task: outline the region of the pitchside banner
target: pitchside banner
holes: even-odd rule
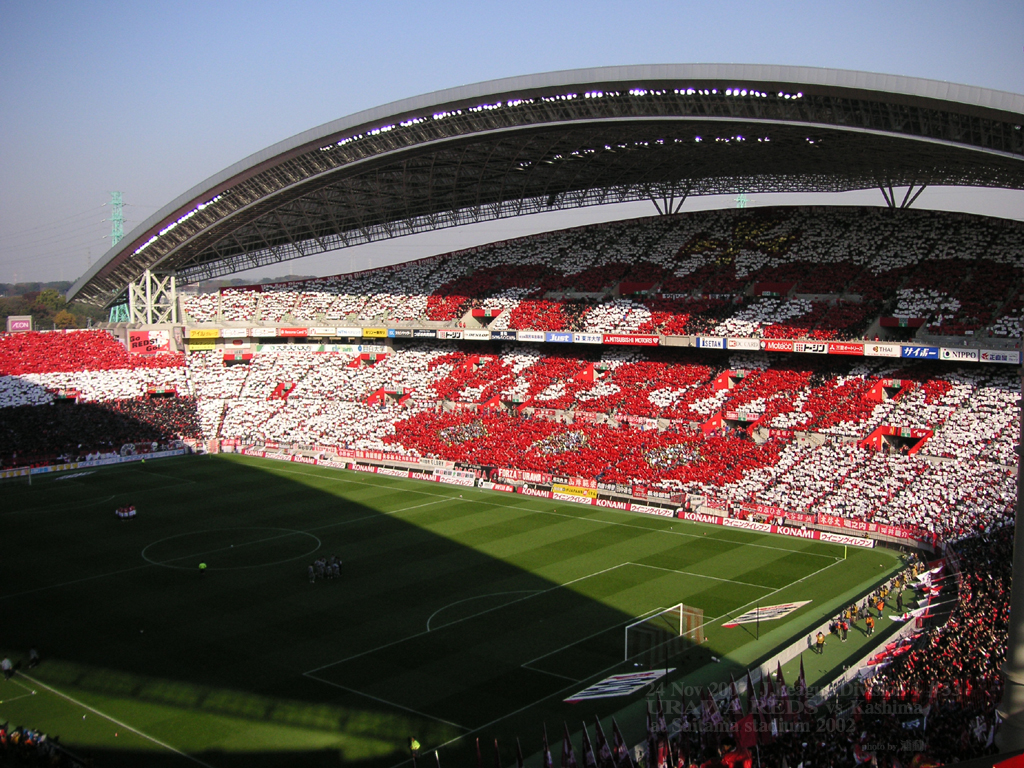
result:
[[[874,548],[875,540],[840,534],[833,534],[821,531],[742,520],[695,512],[682,512],[679,517],[687,521],[744,529],[799,538],[822,541],[866,548]]]
[[[727,348],[731,350],[759,351],[761,346],[761,341],[757,339],[737,338],[727,338]]]
[[[939,355],[940,359],[948,361],[954,361],[975,362],[979,361],[979,350],[975,349],[951,348],[941,347]]]
[[[627,345],[650,346],[658,346],[660,342],[660,337],[656,335],[624,334],[603,334],[602,342],[606,345]]]
[[[829,350],[827,343],[819,342],[794,342],[793,350],[798,353],[821,354],[828,354]]]
[[[696,337],[696,346],[700,348],[721,349],[725,349],[725,339],[721,337]]]
[[[987,363],[1001,363],[1018,365],[1021,361],[1021,351],[993,350],[986,350],[984,349],[980,351],[980,362]]]
[[[939,355],[939,348],[930,346],[904,345],[901,348],[901,356],[905,358],[930,359],[938,359]]]
[[[901,349],[899,344],[871,343],[863,344],[865,356],[880,357],[888,357],[897,358],[901,357]]]

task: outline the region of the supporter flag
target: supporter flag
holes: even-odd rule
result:
[[[702,730],[706,735],[708,745],[717,745],[719,741],[720,735],[718,731],[722,718],[712,695],[709,690],[701,689],[699,693],[699,697],[701,704],[701,726]]]
[[[724,722],[724,719],[712,694],[709,688],[707,692],[707,700],[710,716],[711,723],[716,726],[717,726]]]
[[[597,761],[585,723],[583,723],[582,742],[582,752],[584,764],[584,768],[597,768]]]
[[[668,737],[668,730],[663,707],[659,694],[657,701],[656,746],[656,756],[657,760],[654,764],[652,768],[669,768],[671,761],[670,747]]]
[[[516,762],[517,768],[524,768],[524,760],[520,742],[518,736],[516,738]]]
[[[597,762],[598,768],[615,768],[615,763],[611,749],[604,733],[599,719],[595,716],[597,747]]]
[[[652,720],[649,701],[648,703],[646,716],[647,756],[647,764],[648,768],[656,768],[657,746],[657,740]]]
[[[794,690],[799,700],[802,707],[802,711],[806,711],[807,690],[804,666],[801,653],[800,658],[800,670],[798,678],[795,685]]]
[[[575,753],[572,746],[567,726],[563,721],[564,730],[562,755],[561,758],[561,768],[577,768],[577,761]]]
[[[760,710],[759,703],[757,696],[757,691],[752,681],[749,669],[746,672],[747,709],[750,714],[759,714]]]
[[[758,728],[754,713],[752,712],[737,720],[735,724],[735,730],[736,742],[738,746],[746,748],[756,747],[758,740]]]
[[[657,698],[657,731],[659,736],[663,735],[666,736],[668,731],[663,705],[659,695]]]
[[[730,690],[729,713],[731,718],[734,723],[744,716],[742,703],[738,694],[734,677],[730,674]]]
[[[549,745],[548,735],[546,731],[546,722],[543,728],[543,768],[553,768],[553,761]]]
[[[759,742],[766,745],[774,743],[775,730],[774,709],[775,696],[771,681],[771,673],[761,676],[761,694],[758,701],[759,710],[758,714],[759,724]]]
[[[634,768],[634,766],[629,749],[613,716],[612,721],[613,728],[614,760],[616,768]],[[549,765],[544,768],[551,768]]]
[[[770,671],[765,675],[766,685],[766,693],[764,709],[768,714],[773,715],[777,714],[778,701],[778,697],[775,686]]]
[[[796,710],[791,707],[789,693],[783,675],[781,668],[781,663],[777,661],[777,668],[776,681],[778,685],[779,693],[779,709],[784,719],[788,721],[793,719]]]

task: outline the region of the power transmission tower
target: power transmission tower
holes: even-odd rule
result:
[[[119,190],[111,193],[111,246],[116,245],[124,236],[123,227],[124,223],[122,194]]]

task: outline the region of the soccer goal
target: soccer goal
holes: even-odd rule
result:
[[[669,608],[661,610],[626,626],[625,631],[625,660],[645,663],[651,665],[669,658],[704,642],[704,623],[703,610],[680,603]]]

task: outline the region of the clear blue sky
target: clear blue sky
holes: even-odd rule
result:
[[[126,232],[179,194],[245,156],[306,129],[393,100],[472,82],[545,71],[620,64],[716,62],[804,65],[881,72],[957,82],[1024,93],[1024,3],[1019,0],[956,2],[642,2],[369,2],[262,1],[162,2],[65,2],[0,0],[0,281],[74,279],[109,248],[109,192],[116,189],[125,195]],[[464,245],[564,223],[543,221],[496,224],[461,233],[437,233],[416,243],[393,242],[275,268],[273,272],[332,273]],[[927,190],[918,203],[1024,218],[1024,196]],[[590,210],[584,217],[622,217],[629,212]],[[688,209],[730,201],[688,201]],[[876,191],[863,199],[875,204],[882,198]]]

